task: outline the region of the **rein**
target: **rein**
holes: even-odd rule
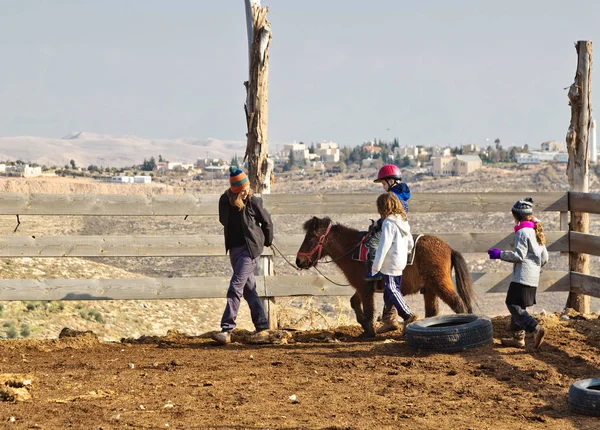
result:
[[[299,271],[302,270],[294,264],[288,260],[284,254],[280,251],[274,243],[271,243],[271,248],[277,251],[285,261],[289,265],[295,269]],[[341,284],[332,280],[324,274],[317,268],[315,266],[311,266],[311,268],[313,268],[322,276],[331,283],[335,284],[336,285],[346,287],[346,286],[350,286],[350,284]]]

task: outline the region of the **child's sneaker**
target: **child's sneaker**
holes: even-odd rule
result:
[[[533,332],[534,348],[539,348],[543,341],[543,339],[545,335],[545,330],[542,326],[538,324]]]
[[[412,313],[404,322],[404,330],[410,324],[418,320],[418,315],[414,313]]]
[[[218,332],[211,337],[220,344],[223,345],[227,344],[231,342],[231,333],[229,332]]]
[[[393,320],[394,321],[383,321],[381,325],[377,328],[376,333],[379,334],[387,333],[388,332],[397,330],[401,327],[400,326],[397,321]]]
[[[513,337],[509,338],[501,338],[501,342],[503,346],[513,347],[518,348],[525,348],[525,330],[521,330],[513,333]]]

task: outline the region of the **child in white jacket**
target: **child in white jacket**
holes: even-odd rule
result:
[[[382,272],[384,285],[384,301],[386,305],[393,304],[404,321],[404,327],[418,319],[417,315],[413,313],[403,298],[400,290],[402,273],[407,263],[408,253],[412,251],[414,244],[406,214],[400,201],[392,191],[379,196],[377,200],[377,209],[383,221],[381,237],[372,266],[372,275]]]

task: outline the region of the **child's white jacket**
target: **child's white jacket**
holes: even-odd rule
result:
[[[372,266],[372,273],[380,272],[386,275],[395,276],[400,276],[407,263],[408,253],[412,251],[414,243],[408,222],[403,220],[400,216],[394,215],[390,215],[383,221],[382,228],[382,232],[380,240]]]

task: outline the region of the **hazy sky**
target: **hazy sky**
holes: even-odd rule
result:
[[[274,145],[288,142],[332,140],[344,145],[355,145],[373,137],[400,139],[401,144],[437,145],[485,142],[499,137],[505,145],[526,143],[535,148],[544,140],[563,140],[571,117],[565,88],[573,82],[577,58],[573,43],[578,40],[600,40],[600,1],[556,1],[362,0],[262,0],[268,6],[273,35],[270,51],[269,141]],[[230,140],[245,140],[244,89],[242,83],[247,77],[247,40],[243,0],[87,0],[3,0],[0,21],[0,136],[30,135],[58,138],[74,130],[116,135],[132,134],[147,138],[208,137]],[[600,87],[600,73],[592,78],[593,87]]]

